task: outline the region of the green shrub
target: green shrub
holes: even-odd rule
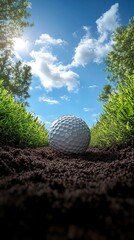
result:
[[[126,76],[125,81],[122,85],[122,83],[119,84],[117,92],[113,95],[110,98],[107,103],[104,104],[104,110],[95,126],[94,125],[91,129],[91,145],[95,146],[99,146],[110,145],[116,143],[126,143],[131,142],[131,144],[134,140],[134,75],[130,76]]]
[[[45,146],[48,144],[48,134],[44,124],[37,119],[39,118],[33,115],[35,114],[31,113],[32,112],[27,113],[26,108],[22,106],[19,102],[15,102],[13,97],[4,89],[1,86],[2,81],[1,80],[0,87],[0,139],[0,143],[5,144],[9,144],[13,145],[16,144],[22,146],[34,147]]]

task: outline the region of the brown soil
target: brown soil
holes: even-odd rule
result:
[[[4,146],[0,148],[0,233],[4,240],[97,240],[134,240],[134,148],[129,146],[123,148],[119,147],[103,148],[89,148],[85,154],[79,155],[66,155],[56,152],[48,147],[33,149]]]

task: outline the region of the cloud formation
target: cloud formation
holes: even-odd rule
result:
[[[82,109],[86,112],[90,112],[94,110],[93,108],[89,108],[85,107]]]
[[[61,99],[66,101],[70,101],[70,98],[66,95],[64,95],[60,97]]]
[[[84,66],[91,62],[95,62],[98,63],[102,62],[102,61],[106,55],[112,48],[112,44],[111,35],[115,29],[119,26],[119,18],[118,9],[119,5],[120,4],[116,3],[96,21],[98,33],[98,38],[96,39],[91,37],[90,34],[89,28],[85,26],[83,28],[86,32],[87,33],[83,36],[75,50],[72,63],[71,65],[77,67],[81,65]]]
[[[119,25],[119,17],[118,10],[119,4],[117,3],[113,5],[112,5],[110,9],[103,14],[96,22],[97,26],[97,29],[100,34],[103,34],[107,32],[113,32]]]
[[[59,104],[59,101],[56,100],[48,97],[46,97],[42,96],[44,97],[39,97],[39,101],[41,102],[45,102],[52,105],[55,104]]]
[[[97,87],[97,85],[89,85],[88,88],[92,88],[92,89]]]
[[[55,88],[60,89],[58,88],[66,87],[68,91],[76,91],[77,88],[78,90],[79,82],[77,79],[78,79],[79,75],[72,71],[73,70],[66,69],[66,67],[58,61],[57,57],[52,54],[49,50],[44,47],[37,51],[32,51],[31,54],[32,59],[33,59],[30,64],[32,68],[32,72],[35,76],[39,77],[42,85],[46,90],[50,91]]]
[[[61,46],[66,43],[64,40],[60,39],[61,38],[56,39],[52,37],[48,34],[41,34],[40,38],[35,41],[36,46],[38,44],[43,44],[47,46],[52,45],[56,45],[54,46],[59,45]]]
[[[78,82],[79,75],[71,68],[81,66],[85,67],[88,63],[94,62],[98,64],[102,62],[108,52],[112,50],[112,39],[111,37],[113,32],[119,25],[119,18],[118,9],[119,5],[117,2],[96,21],[98,38],[92,38],[90,31],[90,27],[86,26],[83,26],[83,31],[84,29],[85,34],[80,40],[78,45],[74,51],[74,55],[70,64],[66,65],[60,62],[58,58],[54,55],[52,51],[55,46],[61,47],[68,42],[58,38],[57,40],[48,34],[42,34],[35,42],[35,46],[40,50],[33,50],[31,53],[32,60],[30,64],[32,68],[32,73],[39,78],[43,87],[48,91],[55,89],[59,89],[65,87],[70,92],[77,92],[79,88],[79,80]],[[95,85],[91,86],[88,88],[94,88],[97,86]]]

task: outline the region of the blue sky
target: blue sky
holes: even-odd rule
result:
[[[34,27],[25,29],[22,39],[24,41],[16,40],[15,47],[16,56],[31,65],[33,74],[30,92],[31,96],[29,100],[30,106],[28,109],[38,116],[41,121],[45,122],[47,130],[51,123],[60,116],[67,114],[74,115],[80,117],[87,123],[90,128],[94,125],[102,110],[102,103],[97,100],[103,86],[108,83],[106,79],[107,74],[104,70],[105,66],[104,61],[107,53],[112,50],[112,34],[117,27],[121,25],[127,25],[129,20],[134,14],[134,0],[121,0],[117,1],[109,0],[38,0],[32,0],[30,10],[31,16],[30,21],[34,22]]]

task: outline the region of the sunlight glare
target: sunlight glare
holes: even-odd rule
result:
[[[14,38],[14,50],[20,52],[25,50],[25,52],[28,48],[28,41],[24,40],[26,39],[20,38]]]

